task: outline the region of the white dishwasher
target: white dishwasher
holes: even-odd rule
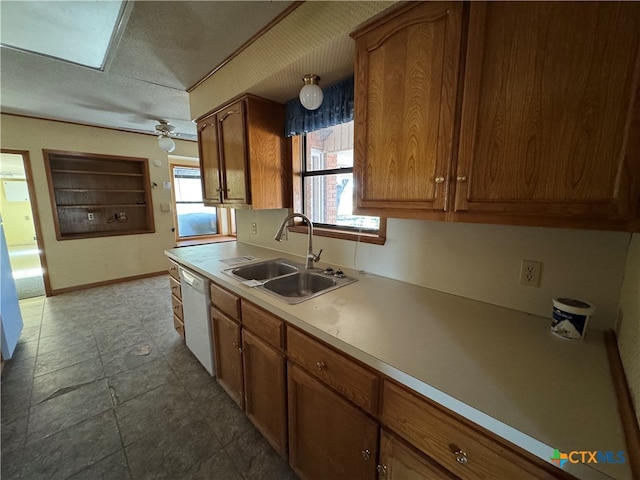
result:
[[[181,281],[185,335],[186,345],[210,374],[215,375],[213,347],[211,325],[209,318],[209,307],[210,303],[209,280],[194,272],[181,267],[179,270]]]

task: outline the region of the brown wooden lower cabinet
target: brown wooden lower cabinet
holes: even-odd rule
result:
[[[382,428],[380,442],[380,458],[378,468],[379,478],[386,480],[455,480],[457,477],[447,471],[432,460],[416,451],[410,446],[400,439]]]
[[[294,365],[289,362],[288,373],[289,424],[289,459],[291,467],[304,480],[364,480],[375,479],[378,454],[378,424],[373,419]]]
[[[381,422],[385,427],[397,434],[462,480],[510,479],[527,480],[573,479],[574,477],[484,430],[480,427],[427,399],[393,382],[386,380],[383,384],[383,396]]]
[[[211,312],[213,331],[215,359],[216,361],[216,378],[218,382],[235,402],[242,408],[244,407],[243,371],[242,362],[242,351],[241,326],[216,309],[212,307]]]
[[[183,306],[181,292],[181,286],[178,267],[175,262],[170,261],[168,271],[171,276],[170,277],[171,298],[173,314],[173,320],[174,328],[184,340],[185,335],[184,324]]]
[[[244,328],[242,332],[243,348],[245,409],[247,415],[258,429],[281,456],[286,457],[287,451],[287,413],[286,390],[286,357]]]
[[[212,284],[212,318],[217,376],[217,380],[279,454],[288,459],[293,470],[304,480],[470,480],[507,479],[528,480],[575,479],[571,476],[419,394],[380,375],[305,333],[286,325],[282,319],[217,286]],[[173,300],[179,303],[174,290]]]

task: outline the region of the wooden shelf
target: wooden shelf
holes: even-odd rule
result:
[[[54,173],[82,174],[94,175],[125,176],[141,177],[144,175],[141,173],[119,172],[88,171],[90,170],[78,170],[56,169],[52,169],[51,172]]]
[[[66,191],[71,192],[103,192],[126,193],[143,193],[146,191],[143,189],[119,189],[97,188],[93,189],[89,188],[60,188],[56,187],[55,190],[62,192]]]
[[[132,208],[139,208],[146,207],[146,204],[75,204],[71,205],[57,205],[58,208],[76,208],[89,209],[110,208],[117,208],[121,207]]]
[[[64,240],[81,239],[99,237],[114,236],[138,234],[154,233],[147,230],[122,230],[120,231],[99,231],[83,233],[74,233],[65,235]],[[114,221],[111,225],[115,224],[120,225],[124,225]]]
[[[148,159],[142,158],[124,157],[44,150],[44,154],[57,239],[62,240],[119,235],[151,233],[155,232],[148,164]],[[121,218],[114,218],[122,213]]]

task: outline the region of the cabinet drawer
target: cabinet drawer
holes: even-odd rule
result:
[[[292,328],[287,328],[287,351],[289,359],[301,365],[309,372],[339,392],[351,401],[372,414],[377,415],[379,378],[377,375],[346,357],[304,334]]]
[[[415,447],[423,452],[463,480],[471,479],[475,480],[495,478],[498,473],[501,478],[510,478],[522,480],[537,479],[574,478],[551,465],[543,465],[542,460],[535,464],[511,447],[480,431],[480,427],[474,428],[465,420],[459,418],[430,401],[391,382],[384,381],[381,422],[391,430],[408,440]]]
[[[171,277],[170,279],[170,283],[171,293],[179,299],[181,300],[182,299],[181,294],[181,286],[180,282]]]
[[[177,263],[170,260],[169,261],[169,265],[168,270],[169,274],[179,282],[180,280],[178,265]]]
[[[174,329],[184,338],[185,335],[184,330],[184,324],[182,320],[175,315],[173,317]]]
[[[177,326],[175,328],[178,334],[184,339],[185,337],[185,333],[184,326]]]
[[[173,313],[176,316],[181,320],[185,319],[184,318],[183,315],[183,311],[182,302],[178,299],[172,295],[171,300],[172,301]]]
[[[243,326],[255,334],[260,338],[273,347],[280,350],[284,350],[284,322],[276,316],[242,299],[241,305],[242,319]]]
[[[212,282],[210,286],[211,300],[212,305],[236,321],[240,321],[240,298],[234,294],[220,287]]]

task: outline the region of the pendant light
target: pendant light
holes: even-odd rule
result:
[[[159,135],[158,138],[158,142],[159,148],[166,152],[166,153],[170,153],[174,151],[176,147],[174,140],[171,137],[171,133],[175,128],[174,126],[163,120],[159,120],[159,124],[155,126],[156,131]]]
[[[321,106],[323,99],[323,93],[318,84],[320,77],[314,74],[308,74],[303,76],[304,85],[300,91],[299,98],[302,105],[309,110],[316,110]]]

